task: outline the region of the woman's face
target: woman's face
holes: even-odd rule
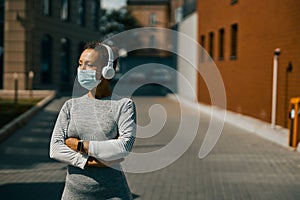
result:
[[[79,59],[79,69],[84,70],[96,70],[96,78],[98,81],[101,77],[101,73],[102,69],[101,62],[102,64],[100,57],[99,52],[93,49],[87,49],[83,51]]]

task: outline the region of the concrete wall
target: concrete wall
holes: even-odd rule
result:
[[[178,43],[178,58],[177,67],[179,75],[178,78],[178,94],[183,97],[187,99],[192,101],[196,101],[196,97],[197,79],[196,72],[197,72],[196,68],[198,64],[197,45],[198,45],[197,40],[197,15],[198,14],[194,13],[183,20],[179,25],[178,31],[184,35],[179,34]]]

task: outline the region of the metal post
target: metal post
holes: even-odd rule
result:
[[[275,128],[276,124],[276,109],[277,91],[277,85],[278,67],[278,58],[280,54],[280,50],[281,49],[277,48],[274,53],[273,68],[273,81],[272,98],[272,104],[271,127],[274,128]]]
[[[17,104],[18,102],[18,74],[16,73],[13,74],[14,80],[14,103]]]
[[[32,89],[33,85],[33,82],[34,72],[32,71],[30,71],[28,75],[29,81],[28,79],[29,83],[28,81],[29,96],[32,101],[33,95]]]

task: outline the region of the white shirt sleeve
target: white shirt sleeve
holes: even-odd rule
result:
[[[135,105],[133,101],[129,99],[126,103],[124,103],[120,109],[119,114],[117,121],[119,136],[117,139],[113,139],[104,141],[89,141],[89,155],[94,157],[99,160],[111,161],[123,158],[129,154],[132,149],[136,134],[136,114]]]

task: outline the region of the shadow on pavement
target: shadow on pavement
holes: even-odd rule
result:
[[[63,191],[64,185],[64,183],[60,182],[54,182],[50,183],[21,183],[7,184],[0,187],[0,192],[3,199],[18,200],[22,199],[25,200],[59,200]],[[140,197],[140,196],[136,194],[132,194],[134,200],[135,199]]]
[[[51,200],[60,199],[63,190],[64,184],[65,183],[55,182],[53,183],[21,183],[7,184],[0,187],[0,191],[1,195],[5,199],[15,200],[19,199],[38,200]]]
[[[11,135],[6,140],[1,143],[0,150],[0,157],[1,161],[0,165],[0,169],[26,169],[30,168],[39,163],[43,163],[54,162],[49,157],[49,144],[52,131],[57,116],[57,112],[43,109],[29,121],[26,125],[19,129]]]

